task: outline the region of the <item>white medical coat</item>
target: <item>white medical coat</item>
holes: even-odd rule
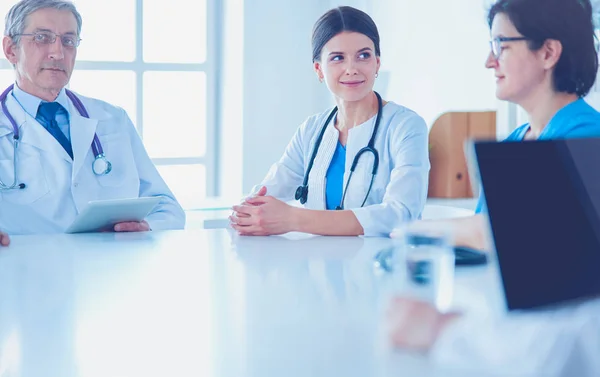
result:
[[[20,106],[11,93],[5,101],[8,110],[19,126],[21,140],[17,151],[18,173],[19,182],[27,186],[22,190],[0,191],[0,229],[10,234],[60,233],[66,229],[89,201],[96,200],[160,196],[162,200],[146,219],[153,230],[184,228],[185,214],[151,161],[130,119],[124,110],[99,100],[78,96],[88,111],[90,119],[82,117],[70,102],[70,134],[74,156],[72,160],[64,149],[46,129]],[[6,184],[12,184],[14,155],[13,148],[13,128],[5,114],[0,112],[0,179]],[[91,146],[95,132],[97,134],[107,158],[112,164],[112,171],[106,176],[95,176],[92,170],[94,156]]]
[[[516,311],[500,317],[487,317],[479,315],[467,316],[456,321],[442,333],[431,352],[430,356],[437,367],[455,371],[462,376],[504,376],[593,377],[600,376],[600,298],[594,298],[552,309],[523,311]]]
[[[373,154],[367,153],[362,155],[350,182],[344,204],[344,208],[352,210],[363,228],[365,236],[386,236],[396,227],[404,222],[420,218],[427,197],[429,167],[428,142],[428,129],[423,119],[414,112],[402,106],[389,102],[383,107],[381,119],[375,142],[375,147],[379,154],[379,168],[371,191],[364,207],[360,208],[368,189],[371,177],[373,162]],[[266,186],[268,194],[285,201],[293,200],[297,187],[302,184],[316,140],[331,109],[310,117],[299,128],[279,161],[272,166],[265,179],[253,191],[262,185]],[[328,125],[309,176],[307,201],[304,207],[312,209],[326,209],[325,189],[326,185],[326,174],[338,142],[339,133],[332,122]],[[344,177],[345,188],[353,159],[359,150],[367,145],[371,137],[375,122],[375,116],[368,121],[349,130],[346,148],[346,165]]]

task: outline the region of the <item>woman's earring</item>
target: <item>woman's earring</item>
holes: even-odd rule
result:
[[[376,72],[375,78],[378,78],[378,72]]]

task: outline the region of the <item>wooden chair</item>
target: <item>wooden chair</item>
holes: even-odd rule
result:
[[[429,133],[429,152],[431,167],[429,178],[428,198],[470,198],[474,196],[469,176],[464,150],[465,141],[472,139],[496,140],[496,111],[487,111],[485,112],[451,112],[442,114],[434,123]]]

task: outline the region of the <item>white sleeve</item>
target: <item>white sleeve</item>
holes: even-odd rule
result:
[[[386,188],[382,203],[354,209],[352,210],[363,228],[365,236],[388,236],[393,229],[404,222],[418,219],[424,207],[427,195],[429,170],[428,135],[428,129],[424,120],[416,114],[408,117],[392,131],[389,142],[391,157],[393,161],[393,168],[390,174],[390,181]]]
[[[565,376],[570,376],[595,377],[600,376],[600,313],[597,309],[593,314],[586,318],[581,327],[574,347],[563,369]]]
[[[161,200],[152,212],[146,219],[152,230],[183,229],[185,225],[185,213],[164,181],[148,155],[138,134],[133,124],[125,111],[121,109],[122,113],[121,115],[127,124],[132,149],[140,181],[139,197],[145,197],[160,196]]]
[[[436,366],[462,371],[493,372],[498,375],[523,376],[600,376],[600,363],[596,355],[600,355],[600,324],[595,315],[586,317],[537,312],[515,314],[504,319],[488,320],[462,318],[450,325],[442,334],[429,355]]]
[[[279,161],[272,165],[266,176],[260,184],[253,187],[252,193],[257,192],[261,186],[266,186],[267,190],[267,194],[283,201],[287,201],[294,200],[295,193],[298,186],[302,184],[304,176],[304,140],[309,119],[298,128]]]

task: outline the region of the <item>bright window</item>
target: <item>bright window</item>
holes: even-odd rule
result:
[[[196,208],[208,195],[217,195],[215,159],[217,152],[215,116],[217,106],[215,93],[217,57],[215,53],[218,0],[181,0],[159,1],[129,0],[73,0],[83,18],[82,41],[78,51],[77,64],[69,85],[71,89],[83,95],[100,99],[121,107],[126,110],[143,140],[147,150],[165,180],[184,208]],[[15,79],[10,64],[5,60],[0,63],[0,85],[8,86]],[[2,30],[4,16],[16,0],[0,0]]]

